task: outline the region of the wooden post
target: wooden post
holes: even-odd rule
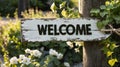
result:
[[[84,46],[83,47],[83,67],[108,67],[107,64],[107,62],[105,56],[102,51],[103,50],[101,50],[104,45],[100,45],[100,44],[99,40],[98,42],[92,41],[90,42],[85,42]],[[82,17],[86,18],[90,18],[90,10],[93,8],[99,8],[99,6],[105,3],[105,0],[79,0],[79,11],[82,16]]]
[[[83,47],[83,67],[108,67],[107,64],[106,58],[101,49],[103,46],[103,44],[100,44],[99,40],[98,42],[93,41],[91,42],[85,42],[84,46]]]
[[[18,0],[18,16],[21,17],[22,17],[21,14],[21,12],[27,10],[29,7],[29,0]]]
[[[100,5],[104,4],[106,0],[79,0],[79,11],[81,15],[85,18],[91,17],[90,16],[90,12],[91,8],[99,8]]]

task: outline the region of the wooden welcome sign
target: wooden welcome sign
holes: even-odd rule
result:
[[[21,25],[23,38],[25,41],[29,41],[34,42],[38,41],[40,42],[45,41],[49,41],[53,40],[60,41],[75,40],[86,41],[93,41],[105,39],[110,35],[106,34],[105,34],[99,31],[96,25],[97,21],[98,20],[89,19],[91,20],[87,19],[32,19],[30,20],[26,20],[22,21],[22,24]]]

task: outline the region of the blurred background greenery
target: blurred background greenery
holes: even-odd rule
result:
[[[14,16],[14,13],[17,9],[18,11],[18,6],[19,0],[0,0],[0,15],[5,17],[6,16],[9,14],[11,18],[12,17]],[[39,10],[46,11],[50,11],[50,7],[53,2],[53,1],[53,0],[29,0],[29,5],[28,3],[30,9],[31,8],[36,9],[37,8]],[[69,3],[70,7],[77,7],[78,3],[77,1],[79,0],[54,0],[55,1],[58,2],[64,1],[68,1],[70,4]],[[22,2],[22,1],[21,0],[21,2]]]

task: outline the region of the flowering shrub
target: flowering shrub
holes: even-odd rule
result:
[[[43,54],[42,52],[38,50],[34,50],[26,49],[25,52],[25,54],[20,54],[19,57],[13,56],[15,57],[10,58],[10,60],[9,61],[4,63],[3,66],[4,67],[70,67],[70,64],[67,62],[61,62],[62,57],[63,59],[63,54],[61,53],[59,53],[55,50],[51,49],[49,50],[49,54],[47,55],[45,55],[43,51]]]
[[[44,56],[44,58],[42,55],[43,59],[42,57],[43,61],[45,57],[47,58],[47,57],[51,58],[52,55],[56,60],[60,60],[60,63],[63,63],[65,60],[65,62],[69,62],[71,64],[69,65],[74,65],[74,63],[78,63],[82,61],[82,47],[81,47],[83,44],[83,42],[76,41],[68,41],[68,44],[67,42],[51,41],[52,42],[48,41],[50,42],[40,42],[42,43],[36,42],[35,43],[31,42],[27,43],[27,46],[30,46],[27,48],[36,49],[40,49],[42,53]],[[70,42],[73,47],[72,48],[69,46],[69,42]],[[28,49],[28,54],[30,52]],[[46,56],[47,54],[49,56]],[[51,59],[50,60],[54,59],[53,58]]]

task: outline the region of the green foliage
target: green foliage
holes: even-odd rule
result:
[[[52,49],[50,48],[57,50],[57,51],[62,53],[63,55],[64,53],[64,56],[62,60],[62,61],[66,61],[70,63],[71,64],[75,63],[76,62],[77,63],[82,61],[82,48],[79,46],[77,46],[71,49],[65,42],[61,42],[60,40],[60,42],[56,41],[52,41],[50,42],[40,42],[42,43],[36,42],[35,43],[31,42],[27,43],[27,47],[33,49],[39,49],[44,48],[44,50],[46,53],[47,54],[49,49]],[[79,52],[76,52],[75,49],[78,48]],[[73,54],[74,54],[74,55],[73,56]]]
[[[14,12],[15,14],[16,9],[18,9],[18,0],[0,0],[0,16],[4,16],[4,17],[8,15],[9,13],[10,15],[10,17],[14,17]],[[47,1],[49,0],[29,0],[29,7],[32,8],[36,8],[36,7],[42,10],[49,10],[50,8],[49,9],[49,4],[47,4]]]
[[[73,6],[78,7],[78,4],[79,0],[71,0],[69,1],[73,2]]]
[[[108,60],[108,64],[112,67],[116,65],[114,64],[119,61],[118,60],[114,54],[116,49],[120,49],[118,47],[120,46],[117,46],[115,42],[113,42],[109,39],[107,39],[102,42],[102,43],[106,45],[102,48],[102,49],[104,53],[105,54],[106,54]]]
[[[93,9],[89,12],[91,12],[91,16],[96,18],[100,19],[97,24],[97,25],[99,29],[108,28],[107,24],[108,25],[109,24],[116,28],[119,28],[120,26],[119,27],[120,23],[120,0],[108,0],[110,1],[106,1],[105,4],[106,5],[101,5],[99,9]],[[106,55],[108,59],[108,63],[111,67],[116,66],[118,67],[119,65],[118,66],[119,62],[119,58],[120,56],[118,56],[118,54],[119,50],[118,50],[120,47],[117,46],[119,45],[115,45],[120,42],[119,38],[120,36],[117,35],[113,33],[111,36],[112,37],[110,37],[106,40],[104,42],[105,45],[102,50],[103,50]]]
[[[79,18],[80,16],[79,11],[78,13],[78,9],[71,8],[66,4],[69,4],[65,1],[59,3],[59,4],[55,1],[51,6],[51,10],[55,13],[57,13],[59,17],[64,18]]]
[[[118,0],[112,0],[110,1],[106,1],[106,4],[105,5],[101,5],[100,8],[101,9],[92,9],[91,12],[91,16],[96,17],[102,19],[97,23],[99,24],[97,24],[100,29],[103,28],[105,28],[106,25],[111,24],[120,24],[120,1]]]
[[[6,15],[10,14],[10,16],[14,16],[14,13],[17,7],[18,3],[17,4],[18,0],[1,0],[0,3],[0,15],[3,16],[8,16]]]
[[[22,51],[23,47],[21,44],[20,37],[20,20],[16,19],[17,20],[8,20],[10,19],[6,20],[6,25],[4,22],[4,26],[3,24],[1,28],[0,29],[1,29],[0,32],[0,38],[1,36],[0,41],[0,46],[1,50],[0,51],[2,55],[3,53],[4,61],[5,62],[7,62],[9,59],[9,57],[14,55],[15,56],[19,54],[19,53],[23,53],[23,49]]]
[[[6,61],[7,63],[2,64],[6,67],[65,67],[64,62],[65,61],[61,61],[61,60],[63,56],[64,55],[60,54],[62,55],[60,60],[59,58],[58,60],[58,58],[59,54],[58,56],[59,53],[52,49],[52,51],[49,51],[49,55],[48,53],[47,55],[38,50],[34,50],[26,49],[25,52],[25,54],[20,54],[19,57],[13,56],[15,57],[10,58],[10,60]],[[52,55],[53,54],[55,55]]]
[[[27,9],[29,10],[24,10],[26,11],[22,12],[22,16],[27,19],[31,19],[32,17],[32,19],[37,18],[56,18],[57,17],[55,13],[49,12],[44,12],[40,10],[36,9]]]
[[[30,8],[36,8],[36,7],[42,10],[49,10],[50,9],[49,6],[51,4],[47,4],[48,0],[29,0],[30,6]]]
[[[51,9],[54,13],[57,8],[57,5],[56,7],[55,3],[52,4],[50,9]]]

